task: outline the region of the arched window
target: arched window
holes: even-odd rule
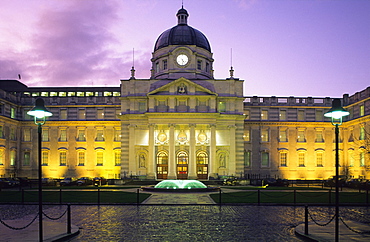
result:
[[[163,151],[159,151],[161,152],[158,152],[157,157],[157,164],[168,164],[168,156],[167,152]]]
[[[188,154],[184,151],[180,151],[179,153],[178,151],[177,158],[177,164],[187,164],[188,162]]]
[[[198,165],[199,164],[208,164],[208,154],[206,152],[202,151],[200,151],[197,155],[196,160]]]

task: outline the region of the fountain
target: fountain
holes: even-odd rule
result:
[[[143,190],[150,191],[174,192],[206,192],[215,191],[219,190],[219,187],[213,187],[207,186],[203,183],[197,180],[163,180],[156,185],[154,186],[142,187]]]

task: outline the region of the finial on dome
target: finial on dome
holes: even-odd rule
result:
[[[131,75],[130,79],[135,79],[135,70],[133,65],[131,69],[130,72],[131,70]]]
[[[187,25],[187,18],[189,15],[187,11],[187,10],[184,9],[182,4],[182,8],[178,11],[176,15],[178,19],[178,25]]]
[[[233,77],[234,75],[234,71],[232,65],[230,71],[229,69],[230,75],[230,79],[231,79],[235,78]]]

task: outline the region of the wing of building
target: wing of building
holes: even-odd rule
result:
[[[120,179],[134,176],[152,180],[173,179],[215,179],[225,176],[235,176],[249,179],[254,178],[277,177],[288,179],[324,179],[334,175],[334,131],[329,119],[324,118],[324,113],[331,108],[331,98],[297,97],[243,97],[243,80],[234,77],[232,66],[228,79],[213,79],[213,56],[210,43],[202,32],[188,25],[188,12],[182,8],[177,12],[177,25],[161,33],[155,43],[151,60],[152,66],[150,79],[136,79],[134,66],[131,71],[131,78],[117,82],[117,87],[29,87],[16,80],[0,80],[0,177],[37,177],[37,127],[27,112],[34,106],[35,98],[42,97],[47,107],[53,114],[43,126],[42,139],[42,154],[43,176],[52,178],[73,177],[104,177],[110,179]],[[342,99],[343,106],[351,113],[341,126],[340,153],[341,174],[359,178],[369,178],[370,124],[370,86],[351,96],[345,94]]]

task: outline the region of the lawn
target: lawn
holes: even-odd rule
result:
[[[73,190],[53,191],[47,191],[43,190],[43,203],[74,203],[105,204],[130,204],[139,202],[140,203],[142,202],[150,196],[150,194],[144,193],[139,193],[120,191],[99,191],[101,190],[89,191],[77,190],[71,189]],[[4,191],[4,190],[0,192],[0,203],[13,203],[11,202],[20,203],[22,202],[27,203],[31,203],[38,202],[38,190],[11,191]]]

